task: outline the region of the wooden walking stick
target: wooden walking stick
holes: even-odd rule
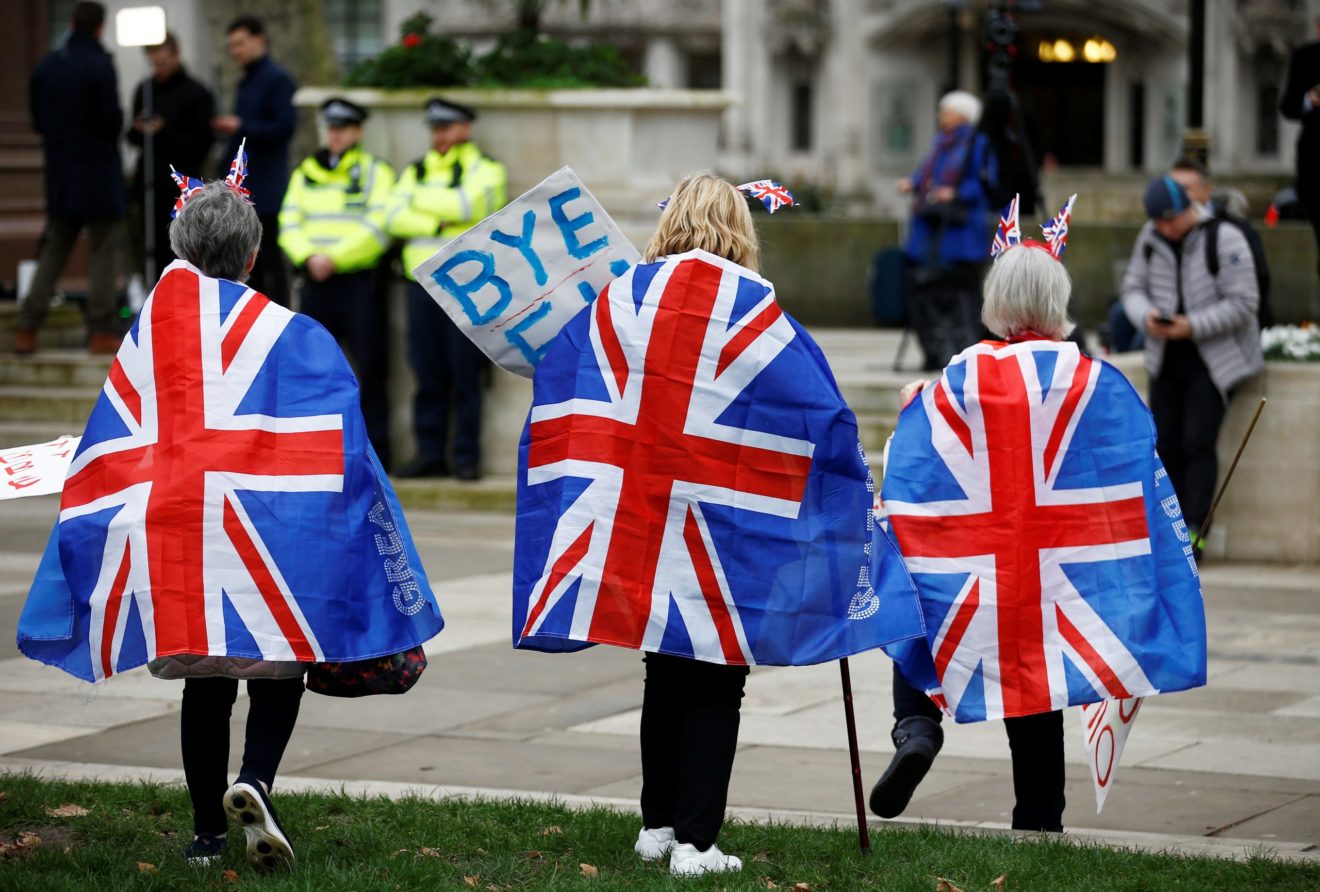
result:
[[[1203,546],[1207,538],[1216,510],[1232,477],[1249,439],[1252,434],[1263,409],[1268,399],[1261,397],[1251,421],[1237,450],[1235,456],[1198,534]]]
[[[871,851],[864,799],[851,684],[848,659],[844,658],[839,661],[840,667],[847,732],[858,826],[860,851],[864,855],[869,855]]]

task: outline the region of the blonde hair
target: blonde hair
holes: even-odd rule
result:
[[[759,244],[747,203],[742,194],[731,184],[720,177],[708,174],[698,174],[686,178],[679,183],[661,215],[658,228],[647,245],[643,255],[644,262],[651,262],[661,257],[701,249],[756,271],[759,263]]]
[[[1060,340],[1068,336],[1074,328],[1067,311],[1071,288],[1070,276],[1062,263],[1052,257],[1047,250],[1030,245],[1023,244],[1009,249],[994,261],[984,283],[982,321],[990,331],[1002,338],[1009,338],[1032,330],[1047,337]]]

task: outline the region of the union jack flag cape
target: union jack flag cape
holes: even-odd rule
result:
[[[889,648],[903,675],[960,722],[1027,715],[1079,704],[1182,690],[1206,683],[1205,613],[1190,539],[1177,499],[1157,454],[1152,417],[1123,375],[1107,363],[1085,357],[1074,344],[1030,339],[1019,343],[983,342],[954,357],[941,379],[903,410],[890,447],[882,494],[892,529],[921,594],[927,640]]]
[[[694,251],[632,268],[614,281],[559,333],[533,377],[534,399],[521,443],[515,556],[513,638],[516,647],[564,652],[600,642],[728,664],[796,665],[828,661],[923,633],[913,585],[890,541],[878,531],[871,513],[874,486],[858,442],[857,425],[815,343],[776,303],[771,284],[747,269],[703,251]]]
[[[168,266],[118,352],[67,475],[59,515],[20,619],[17,642],[22,653],[89,681],[99,681],[159,657],[192,654],[308,662],[356,660],[403,651],[438,634],[444,624],[396,498],[364,431],[356,381],[335,341],[322,327],[238,283],[206,277],[184,261]]]

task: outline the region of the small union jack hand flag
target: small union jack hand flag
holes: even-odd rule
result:
[[[1072,208],[1077,197],[1074,193],[1056,216],[1048,223],[1042,226],[1042,231],[1049,248],[1051,254],[1057,259],[1061,258],[1066,248],[1067,239]]]
[[[171,164],[171,176],[180,190],[180,194],[171,212],[171,219],[175,218],[182,209],[185,203],[204,187],[202,179],[187,176],[176,171]]]
[[[738,185],[738,189],[754,199],[760,200],[771,215],[782,206],[796,206],[796,200],[784,186],[768,179]]]
[[[1020,244],[1021,236],[1019,221],[1019,195],[1015,195],[1001,218],[992,244],[991,253],[992,259],[1012,247]]]
[[[245,137],[241,142],[227,175],[224,180],[229,186],[245,196],[249,195],[249,190],[243,187],[243,183],[247,176],[248,168],[248,160],[245,148]]]

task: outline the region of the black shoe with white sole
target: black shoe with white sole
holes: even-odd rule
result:
[[[942,746],[943,734],[938,722],[924,717],[911,717],[901,720],[891,733],[897,750],[891,763],[871,791],[869,802],[872,811],[882,818],[894,818],[901,814],[908,804],[916,788],[925,776]]]
[[[229,788],[224,797],[224,807],[229,816],[242,827],[246,836],[247,860],[256,868],[268,871],[291,867],[294,861],[294,853],[291,845],[284,833],[269,798],[258,782],[238,781]]]
[[[193,840],[183,851],[185,861],[192,866],[205,866],[219,861],[227,847],[227,838],[223,835],[200,833]]]

